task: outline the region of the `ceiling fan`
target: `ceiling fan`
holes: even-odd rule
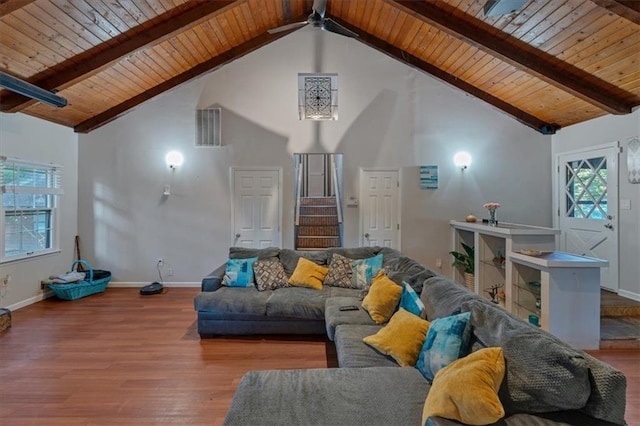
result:
[[[268,33],[272,34],[293,29],[297,29],[309,24],[310,24],[314,27],[348,37],[357,37],[359,35],[339,24],[330,18],[325,16],[327,0],[314,0],[311,13],[306,21],[304,21],[288,24],[268,30]]]

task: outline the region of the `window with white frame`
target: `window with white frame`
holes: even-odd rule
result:
[[[61,166],[31,162],[0,156],[0,194],[2,198],[0,205],[0,262],[10,261],[53,252],[59,250],[57,213],[58,211],[58,196],[63,194],[61,183]]]

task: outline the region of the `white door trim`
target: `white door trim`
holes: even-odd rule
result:
[[[282,247],[283,203],[283,167],[232,167],[229,168],[230,177],[229,181],[230,185],[230,222],[231,226],[229,234],[229,247],[232,247],[235,243],[235,232],[236,228],[235,219],[235,171],[276,171],[278,175],[278,218],[278,237],[279,241],[277,245],[278,247]]]
[[[553,188],[552,192],[553,198],[553,225],[564,233],[566,231],[561,228],[561,223],[560,218],[562,202],[560,197],[564,197],[564,192],[561,191],[559,185],[562,178],[560,174],[561,170],[560,166],[562,157],[579,155],[584,158],[587,158],[591,152],[613,150],[613,162],[610,168],[615,171],[613,178],[615,180],[616,192],[613,197],[608,197],[615,199],[615,213],[610,220],[613,224],[616,235],[616,259],[607,259],[610,263],[609,268],[616,268],[615,279],[611,280],[610,287],[601,287],[619,293],[620,289],[620,277],[619,273],[620,257],[620,229],[619,225],[620,221],[619,203],[620,179],[620,156],[621,150],[619,141],[614,141],[609,143],[556,153],[553,159]],[[565,236],[561,234],[557,244],[562,250],[562,240]],[[611,152],[606,155],[611,155]]]
[[[397,250],[401,251],[402,245],[402,241],[401,237],[402,233],[402,190],[401,192],[402,184],[402,172],[401,168],[387,167],[361,167],[359,170],[359,198],[360,202],[359,225],[359,229],[357,243],[361,244],[364,232],[364,219],[365,217],[363,204],[363,175],[367,172],[396,172],[398,175],[398,225],[399,229],[396,230],[397,236],[397,243],[398,245]]]
[[[590,151],[594,151],[603,149],[612,148],[617,149],[620,154],[620,141],[615,141],[609,143],[566,151],[556,153],[553,160],[552,175],[553,173],[552,180],[553,184],[552,193],[553,198],[552,202],[553,214],[552,213],[553,221],[553,228],[559,228],[559,212],[560,202],[558,189],[559,187],[559,181],[560,177],[557,171],[559,166],[559,158],[562,156],[580,153],[586,153]],[[619,188],[619,158],[618,161],[618,175],[617,179]]]

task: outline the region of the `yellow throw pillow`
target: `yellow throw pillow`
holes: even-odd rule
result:
[[[300,257],[296,267],[291,277],[289,278],[288,283],[293,286],[297,286],[321,290],[323,285],[324,278],[330,269],[317,264],[303,257]]]
[[[401,367],[415,366],[427,333],[429,326],[429,322],[407,311],[401,307],[392,317],[388,324],[377,332],[375,335],[365,337],[363,341],[385,355],[392,356]]]
[[[422,419],[424,425],[429,417],[438,416],[471,425],[483,425],[492,424],[504,416],[505,412],[498,396],[498,392],[505,374],[505,364],[502,348],[494,347],[479,350],[455,361],[438,371],[435,376],[424,405]]]
[[[387,322],[394,313],[402,295],[402,287],[398,285],[391,280],[381,271],[373,280],[371,287],[362,302],[362,306],[376,323],[381,324]]]

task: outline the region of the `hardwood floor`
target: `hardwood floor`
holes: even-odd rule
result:
[[[13,312],[13,328],[0,334],[0,425],[145,425],[168,424],[221,425],[239,380],[246,371],[259,369],[322,368],[335,365],[335,352],[332,344],[322,337],[221,338],[200,340],[196,332],[193,298],[198,289],[172,288],[162,295],[140,296],[136,289],[112,288],[105,293],[70,302],[53,298]],[[640,350],[603,350],[589,352],[624,372],[628,378],[627,421],[631,425],[640,423]]]

